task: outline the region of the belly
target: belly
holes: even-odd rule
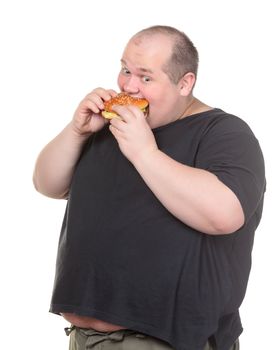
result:
[[[105,322],[94,318],[84,316],[80,316],[75,314],[69,313],[62,313],[62,315],[68,322],[77,327],[84,328],[92,329],[96,330],[100,332],[111,332],[123,329],[125,329],[124,327]]]

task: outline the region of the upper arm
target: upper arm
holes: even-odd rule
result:
[[[196,166],[207,170],[216,175],[218,179],[232,191],[238,200],[243,210],[245,222],[254,214],[259,204],[262,200],[265,189],[265,172],[263,155],[258,141],[246,124],[241,121],[237,117],[237,120],[225,120],[224,125],[216,125],[202,141],[200,145],[196,162]]]

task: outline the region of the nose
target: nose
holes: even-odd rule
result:
[[[124,91],[130,94],[137,94],[139,91],[139,87],[138,82],[136,78],[137,77],[132,76],[130,77],[128,77],[128,79],[124,81],[123,88]]]

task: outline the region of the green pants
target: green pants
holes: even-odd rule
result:
[[[129,330],[122,330],[108,333],[100,332],[90,329],[84,329],[76,327],[72,327],[71,329],[68,329],[67,334],[70,334],[70,341],[69,350],[87,350],[91,349],[98,350],[173,350],[173,348],[168,344],[155,338]],[[239,343],[238,339],[233,346],[228,350],[239,350]],[[203,350],[215,350],[208,342]]]

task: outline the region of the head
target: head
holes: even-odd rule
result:
[[[150,105],[148,120],[150,125],[154,127],[166,124],[179,118],[181,115],[187,103],[191,98],[194,85],[196,80],[198,61],[198,56],[197,51],[188,37],[183,33],[174,28],[165,26],[154,26],[143,30],[134,35],[127,44],[122,57],[122,67],[118,79],[118,84],[121,90],[131,95],[145,98],[149,101]]]

